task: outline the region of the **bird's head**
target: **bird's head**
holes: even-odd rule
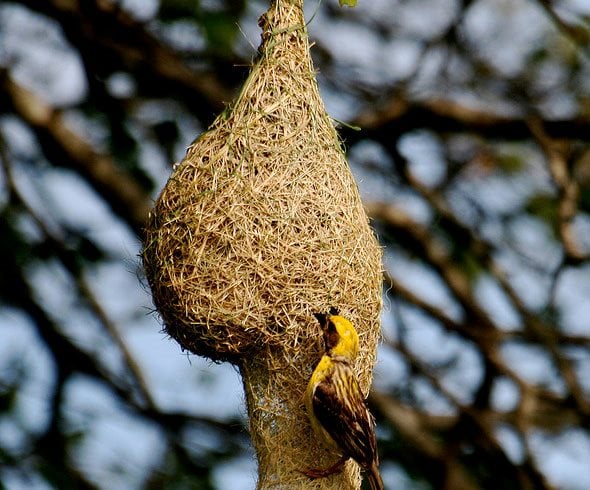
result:
[[[334,309],[328,314],[323,314],[317,313],[313,315],[319,320],[322,329],[324,338],[326,353],[333,356],[343,356],[352,359],[356,357],[359,351],[359,340],[358,335],[354,327],[350,321],[344,317],[333,313]]]

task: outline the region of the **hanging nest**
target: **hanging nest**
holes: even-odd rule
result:
[[[320,462],[317,455],[296,455],[297,461],[273,463],[263,460],[279,450],[285,460],[284,446],[296,446],[292,439],[303,438],[306,452],[318,445],[308,428],[301,398],[310,373],[321,354],[320,329],[312,314],[337,307],[357,325],[362,342],[358,365],[361,387],[368,389],[378,336],[381,301],[381,250],[368,224],[355,183],[333,125],[320,97],[310,56],[301,1],[275,1],[260,22],[263,31],[259,57],[236,101],[191,145],[183,161],[177,166],[154,206],[145,235],[143,261],[156,306],[164,322],[166,331],[185,349],[217,361],[229,361],[240,366],[246,389],[253,435],[262,471],[283,482],[286,477],[275,472]],[[315,488],[331,488],[318,479]]]

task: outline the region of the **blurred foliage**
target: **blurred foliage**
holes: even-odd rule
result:
[[[589,487],[590,429],[590,325],[587,312],[590,293],[590,81],[588,9],[582,2],[483,0],[360,1],[353,10],[326,1],[306,4],[320,87],[344,141],[370,217],[385,249],[384,340],[369,402],[378,420],[383,475],[388,488],[521,490],[544,489],[582,490]],[[146,330],[157,332],[145,289],[136,257],[142,225],[155,196],[189,144],[236,95],[256,54],[258,17],[265,9],[265,2],[224,0],[0,1],[0,435],[0,488],[219,489],[232,464],[254,459],[247,441],[247,424],[237,406],[232,415],[164,401],[168,391],[192,391],[207,399],[220,381],[216,376],[187,380],[157,377],[175,358],[150,352],[142,342]],[[226,406],[232,398],[221,388]]]

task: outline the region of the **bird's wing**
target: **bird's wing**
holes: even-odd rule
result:
[[[334,362],[334,368],[332,373],[317,385],[312,400],[314,413],[323,427],[346,455],[353,458],[360,464],[365,467],[377,461],[376,441],[374,428],[376,423],[367,408],[355,375],[350,365],[344,362]]]

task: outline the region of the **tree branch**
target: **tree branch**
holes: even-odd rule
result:
[[[0,103],[6,106],[33,128],[48,159],[55,165],[71,168],[87,180],[112,208],[114,212],[124,218],[129,225],[139,234],[141,232],[151,206],[149,194],[141,187],[133,177],[120,169],[110,156],[97,151],[79,135],[68,127],[60,110],[55,109],[34,93],[18,84],[4,71],[0,71]]]
[[[407,100],[396,94],[389,100],[381,104],[379,109],[372,107],[366,112],[359,115],[350,123],[352,127],[359,126],[362,131],[356,131],[348,127],[342,127],[339,132],[348,145],[364,139],[372,139],[383,142],[388,146],[403,134],[419,129],[428,129],[440,134],[459,133],[473,133],[486,138],[511,141],[526,140],[530,138],[529,123],[527,117],[507,116],[484,110],[472,108],[450,100],[434,99],[419,102]],[[564,137],[590,142],[590,118],[582,116],[577,118],[545,121],[545,129],[550,136],[556,138]]]

